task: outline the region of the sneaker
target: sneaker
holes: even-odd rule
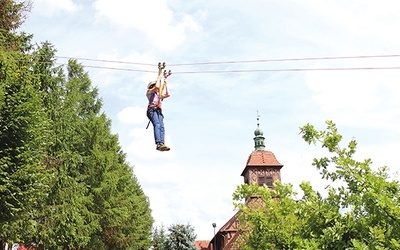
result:
[[[160,151],[169,151],[170,149],[170,148],[162,143],[157,143],[157,145],[156,149]]]
[[[171,149],[169,147],[163,144],[160,149],[162,151],[168,151]]]

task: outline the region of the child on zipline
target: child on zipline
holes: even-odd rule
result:
[[[161,67],[159,63],[159,74],[157,80],[149,83],[147,87],[147,91],[146,95],[148,99],[147,116],[153,125],[154,133],[154,137],[156,145],[156,149],[160,151],[168,151],[171,149],[165,145],[165,130],[163,121],[164,117],[162,113],[162,103],[163,99],[167,98],[170,96],[168,91],[166,78],[172,73],[170,72],[164,72],[164,80],[162,85],[161,80]],[[163,65],[165,68],[165,63]]]

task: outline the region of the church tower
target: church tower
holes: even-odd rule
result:
[[[265,150],[265,139],[262,131],[259,127],[259,118],[257,118],[257,127],[254,132],[255,138],[254,136],[255,149],[248,158],[246,166],[241,175],[244,177],[244,183],[249,184],[257,183],[260,186],[265,185],[269,187],[269,188],[273,188],[273,183],[277,180],[281,181],[280,171],[283,166],[276,158],[273,152]]]
[[[281,181],[280,173],[280,169],[284,166],[278,162],[274,154],[270,151],[265,150],[265,139],[262,131],[259,127],[259,118],[257,118],[257,127],[254,133],[254,149],[248,158],[247,163],[241,175],[244,177],[244,182],[247,184],[251,184],[255,183],[260,186],[265,185],[272,189],[274,188],[273,183],[277,180]],[[198,246],[198,249],[203,250],[239,250],[237,243],[240,236],[239,221],[238,217],[241,211],[237,211],[235,215],[223,225],[209,242],[207,247]],[[249,197],[250,199],[245,201],[247,205],[254,204],[259,204],[257,197]]]

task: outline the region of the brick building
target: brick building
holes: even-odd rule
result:
[[[249,156],[245,167],[241,174],[244,178],[244,183],[249,184],[267,185],[269,188],[273,188],[273,183],[277,180],[281,180],[280,170],[283,166],[276,158],[273,152],[265,150],[265,139],[262,131],[259,127],[259,123],[257,123],[257,127],[254,133],[254,142],[255,144],[254,149]],[[195,244],[198,250],[239,250],[239,249],[236,243],[240,235],[238,227],[238,216],[240,212],[239,211],[231,217],[218,231],[210,241],[195,241]],[[251,200],[247,200],[246,203],[250,201]]]

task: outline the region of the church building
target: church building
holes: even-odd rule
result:
[[[276,158],[273,152],[265,150],[265,139],[262,131],[259,127],[259,122],[257,122],[257,127],[254,133],[254,149],[249,156],[245,167],[241,174],[244,179],[244,183],[249,184],[255,183],[261,186],[265,185],[272,189],[273,189],[273,183],[277,180],[281,181],[280,171],[283,166]],[[239,211],[235,214],[216,232],[214,237],[209,241],[195,241],[195,244],[198,250],[238,250],[237,241],[240,236],[238,225],[238,216],[240,212]]]

